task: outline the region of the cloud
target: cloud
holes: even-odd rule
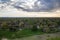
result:
[[[43,0],[35,0],[34,2],[30,1],[25,0],[27,1],[27,2],[20,0],[22,1],[16,0],[18,1],[15,0],[11,0],[13,1],[7,1],[7,3],[1,3],[1,0],[0,3],[0,17],[60,17],[60,8],[59,10],[60,6],[59,8],[60,3],[59,5],[59,0],[57,1],[51,0],[49,1],[45,0],[47,1]],[[30,5],[25,5],[29,3]],[[53,10],[54,10],[53,12],[49,12]],[[30,2],[31,2],[33,3],[31,5]],[[9,2],[9,6],[8,4]],[[58,10],[57,8],[58,6]],[[53,6],[53,4],[54,4],[54,5]],[[56,9],[56,10],[55,11],[55,9]],[[58,14],[57,15],[57,13],[58,13]]]
[[[60,9],[60,0],[57,0],[57,2]]]
[[[47,12],[51,11],[57,8],[57,6],[60,4],[58,4],[59,2],[58,3],[59,0],[58,1],[54,0],[32,0],[34,1],[30,0],[32,1],[25,0],[23,1],[17,1],[15,5],[14,3],[14,7],[17,9],[22,9],[23,11],[32,12],[42,12],[40,11],[45,12],[46,11]],[[58,5],[56,5],[57,3]]]
[[[13,7],[12,9],[17,9],[18,11],[23,10],[21,11],[34,12],[53,12],[51,11],[58,8],[59,10],[60,6],[60,0],[0,0],[0,9],[8,8],[7,7],[8,5],[9,8]],[[9,7],[9,6],[10,6],[11,7]]]

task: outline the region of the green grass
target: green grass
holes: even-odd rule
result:
[[[19,38],[30,36],[35,35],[43,34],[43,32],[37,31],[33,31],[26,29],[23,30],[14,32],[13,32],[6,30],[0,30],[0,40],[2,38],[6,38],[10,39]]]
[[[50,38],[46,40],[60,40],[60,37],[56,37],[54,38]]]
[[[22,30],[20,31],[21,30],[13,32],[6,30],[0,30],[0,40],[3,38],[12,39],[20,38],[25,37],[36,35],[45,34],[39,30],[38,31],[34,31],[27,29]],[[55,38],[50,38],[46,40],[60,40],[60,36],[59,38],[57,37]]]

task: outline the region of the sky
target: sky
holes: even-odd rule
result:
[[[57,14],[57,11],[59,15],[60,11],[60,0],[0,0],[0,17],[24,17],[22,16],[26,17],[31,16],[36,16],[34,15],[39,16],[37,15],[41,16],[41,15],[38,15],[41,14],[43,15],[42,16],[44,16],[43,13],[44,14],[48,13],[47,14],[50,13],[48,14],[55,13]],[[46,15],[46,16],[47,16],[48,15]]]

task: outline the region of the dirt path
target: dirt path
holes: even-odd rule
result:
[[[22,38],[18,39],[9,39],[12,40],[46,40],[48,38],[60,37],[60,31],[59,33],[55,33],[49,34],[38,35],[27,37]]]

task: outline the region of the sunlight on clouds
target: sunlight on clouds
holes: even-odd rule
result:
[[[1,11],[0,13],[0,17],[60,17],[60,12],[28,12],[24,11],[20,10],[22,11],[17,11],[17,10],[13,8],[13,11],[12,8],[6,8],[8,9],[4,9],[1,14]],[[4,11],[5,10],[7,11]]]
[[[58,6],[59,4],[58,3],[55,5],[55,4],[53,5],[52,0],[47,0],[45,1],[45,0],[42,1],[42,0],[10,0],[10,1],[6,1],[6,2],[3,1],[3,2],[1,3],[1,1],[0,1],[0,17],[60,17],[60,7]],[[56,1],[54,1],[55,3]],[[53,9],[53,8],[55,8]],[[3,3],[4,2],[4,3]],[[51,10],[51,11],[50,11]]]

